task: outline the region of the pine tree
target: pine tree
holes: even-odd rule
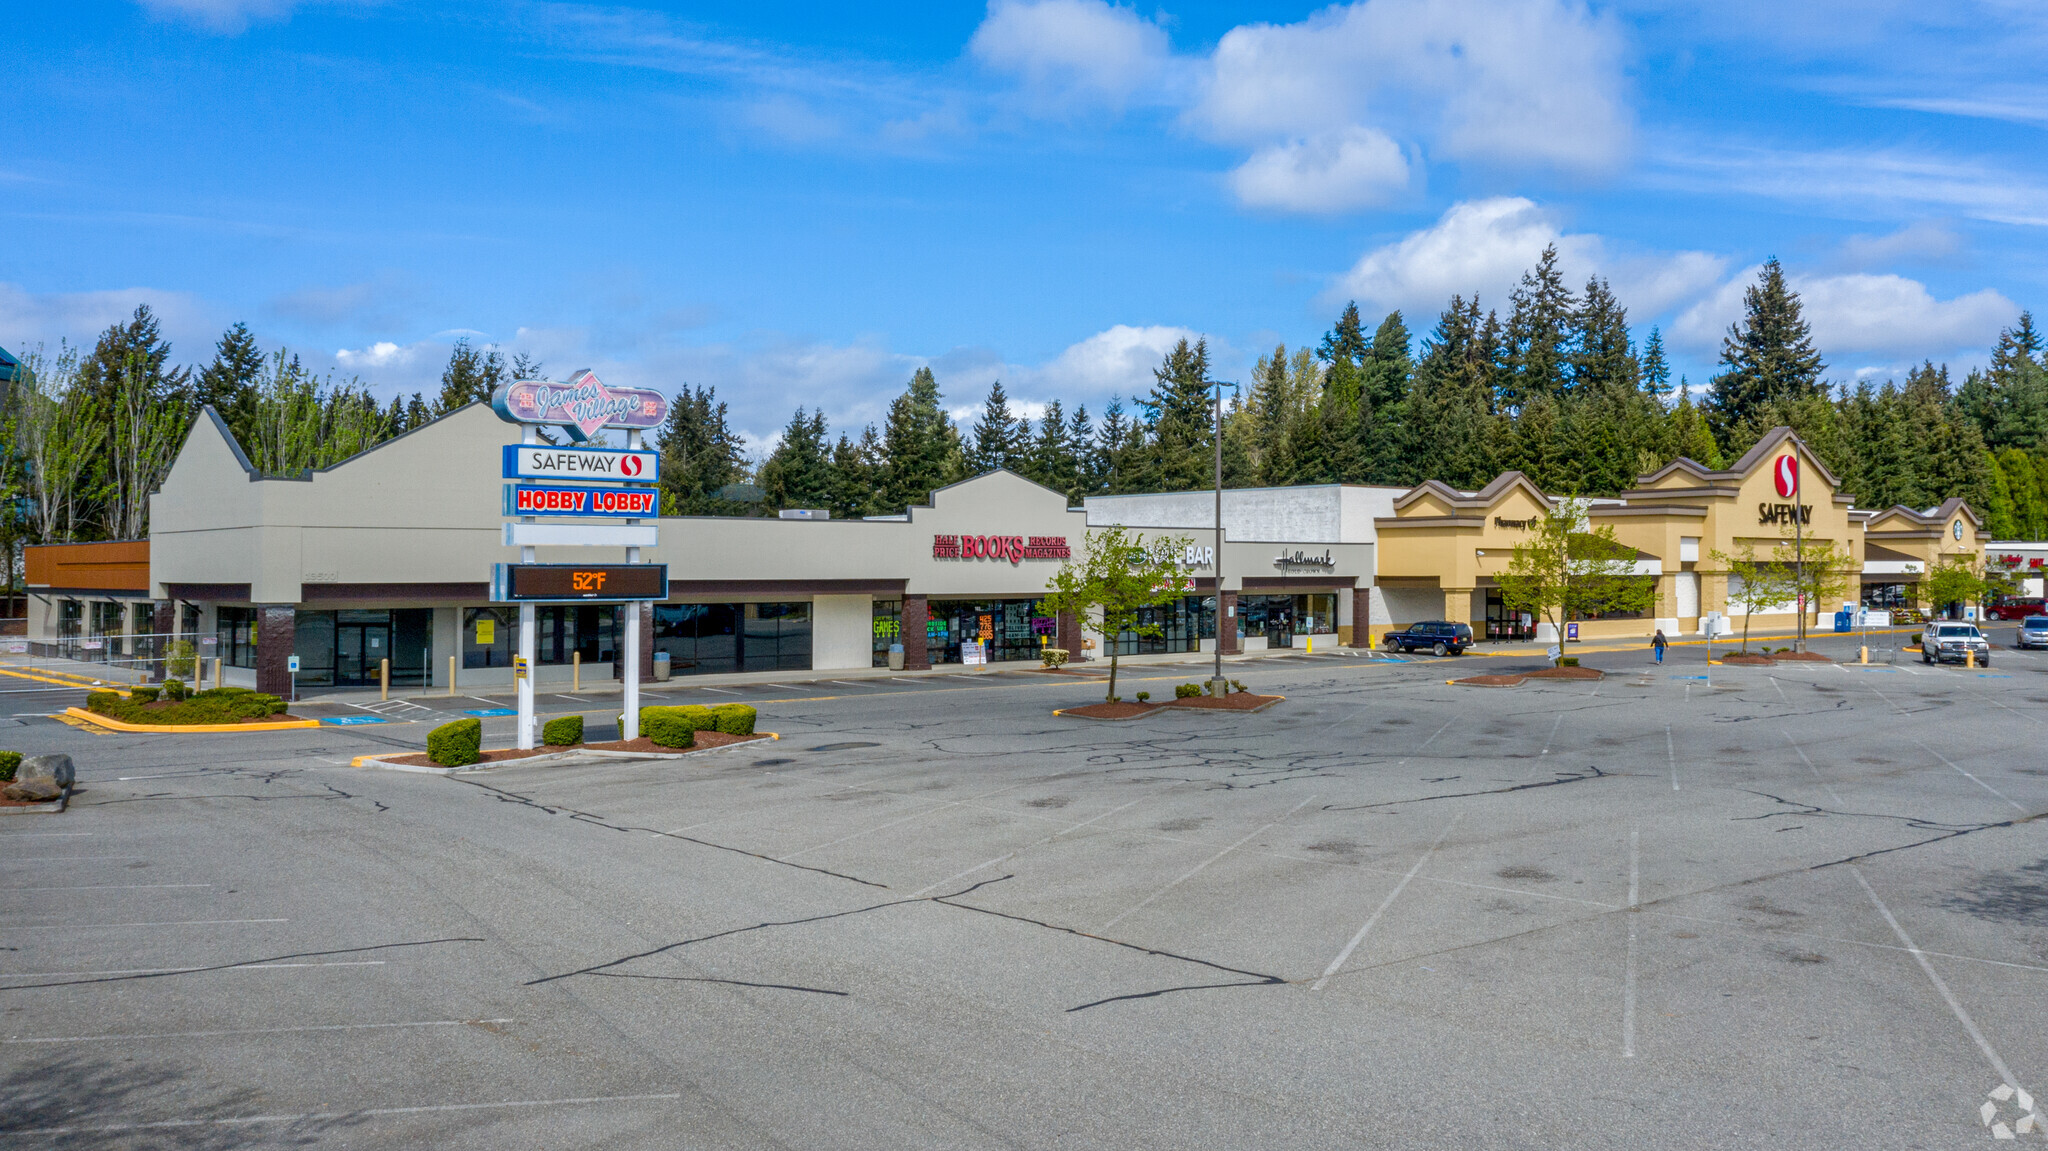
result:
[[[931,492],[957,478],[963,470],[958,434],[941,403],[941,392],[929,367],[919,367],[904,392],[890,404],[882,437],[885,459],[881,504],[887,514],[899,514],[912,505],[929,505]]]
[[[2034,328],[2031,314],[2023,312],[2016,326],[2002,331],[1988,371],[1972,372],[1955,397],[1959,409],[1977,425],[1984,440],[1995,450],[2013,446],[2032,451],[2048,442],[2048,376],[2040,357],[2041,337]]]
[[[1363,331],[1361,318],[1355,302],[1348,302],[1332,330],[1326,334],[1317,350],[1317,357],[1325,363],[1359,365],[1365,360],[1369,345]]]
[[[425,404],[422,393],[416,391],[406,404],[405,423],[408,430],[422,426],[431,421],[432,414]]]
[[[1688,458],[1709,470],[1720,471],[1725,464],[1704,412],[1692,402],[1691,387],[1682,376],[1678,388],[1679,402],[1671,409],[1668,422],[1667,442],[1672,445],[1672,456]]]
[[[1411,336],[1399,311],[1389,312],[1376,330],[1362,367],[1361,408],[1358,418],[1357,447],[1361,457],[1355,472],[1359,482],[1371,484],[1396,484],[1405,470],[1403,424],[1415,366],[1410,353]]]
[[[1024,455],[1022,473],[1034,481],[1064,493],[1071,492],[1078,482],[1079,461],[1068,436],[1069,428],[1063,406],[1057,399],[1049,402],[1040,420],[1038,433],[1031,441]]]
[[[1654,326],[1644,345],[1640,370],[1643,389],[1647,394],[1661,401],[1669,392],[1670,367],[1665,352],[1660,330]]]
[[[238,322],[224,332],[217,344],[214,361],[199,374],[194,390],[194,407],[212,405],[240,442],[248,436],[252,419],[255,387],[263,373],[265,357],[245,323]]]
[[[1558,254],[1554,244],[1545,248],[1537,266],[1525,273],[1511,298],[1512,308],[1507,327],[1508,367],[1500,382],[1499,406],[1504,410],[1517,410],[1537,393],[1560,397],[1569,387],[1570,325],[1576,305],[1557,267]]]
[[[384,410],[381,417],[390,436],[400,435],[411,429],[407,422],[403,396],[394,394],[390,403]]]
[[[1493,397],[1495,360],[1499,326],[1495,316],[1480,320],[1478,301],[1454,296],[1423,345],[1421,357],[1405,407],[1403,460],[1407,469],[1399,474],[1397,483],[1409,484],[1434,477],[1461,489],[1484,484],[1495,475]]]
[[[858,442],[841,433],[831,452],[829,474],[831,490],[829,509],[835,518],[856,519],[875,514],[876,480],[883,462],[872,449],[879,449],[880,439],[873,426],[869,425]]]
[[[1070,503],[1079,503],[1085,496],[1098,493],[1103,490],[1099,453],[1095,451],[1096,434],[1085,405],[1078,405],[1069,420],[1067,435],[1068,447],[1074,458],[1074,484],[1067,492]]]
[[[1616,299],[1606,281],[1596,276],[1589,279],[1578,307],[1572,314],[1567,364],[1571,390],[1581,393],[1603,389],[1633,392],[1640,386],[1640,371],[1628,332],[1626,308]]]
[[[659,475],[663,515],[746,515],[746,506],[718,495],[728,485],[741,482],[745,474],[744,444],[728,423],[728,404],[717,400],[715,388],[684,385],[673,397],[666,420],[654,439],[662,461]]]
[[[1724,340],[1721,361],[1724,370],[1713,380],[1706,409],[1718,439],[1727,446],[1730,435],[1769,402],[1795,399],[1821,390],[1820,377],[1826,366],[1813,344],[1809,325],[1802,319],[1800,296],[1789,288],[1780,263],[1774,257],[1764,264],[1758,283],[1745,289],[1743,321],[1731,327]]]
[[[435,406],[435,415],[444,415],[468,404],[478,402],[488,403],[494,391],[506,379],[506,365],[502,353],[493,346],[480,351],[472,346],[466,336],[456,340],[448,363],[441,376],[442,389]]]
[[[761,470],[761,481],[769,506],[778,510],[795,508],[830,509],[835,492],[835,487],[826,420],[821,410],[809,414],[799,406]]]
[[[1155,385],[1146,401],[1148,442],[1142,479],[1148,489],[1158,491],[1186,491],[1208,486],[1213,482],[1214,413],[1206,340],[1197,340],[1191,347],[1184,337],[1166,354],[1160,366],[1154,369]]]
[[[169,363],[172,345],[162,337],[160,322],[147,304],[138,305],[127,324],[112,324],[100,336],[91,354],[80,360],[75,387],[110,410],[127,374],[133,373],[142,383],[148,394],[156,400],[186,399],[192,376],[189,368],[173,369]]]
[[[1142,425],[1129,418],[1120,397],[1113,395],[1106,408],[1096,447],[1097,469],[1101,477],[1101,491],[1112,494],[1143,490],[1140,485],[1146,441]]]
[[[973,442],[967,456],[969,472],[976,475],[1000,469],[1022,471],[1027,450],[1028,422],[1011,414],[1006,393],[999,378],[993,384],[984,402],[982,412],[972,430]]]

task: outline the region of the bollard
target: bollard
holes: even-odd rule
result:
[[[572,693],[580,691],[580,650],[572,652]]]
[[[1974,648],[1966,648],[1965,667],[1973,670],[1976,666],[1974,655]]]
[[[390,662],[388,658],[380,659],[380,700],[389,700],[389,678]]]
[[[451,655],[449,659],[448,694],[451,698],[457,694],[456,684],[457,658]]]
[[[214,663],[215,663],[214,676],[214,687],[217,689],[224,686],[223,657],[216,657]]]
[[[1859,663],[1863,665],[1868,665],[1869,661],[1869,650],[1866,644],[1859,649]]]

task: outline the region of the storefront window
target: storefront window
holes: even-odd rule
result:
[[[431,657],[431,609],[301,611],[295,612],[294,653],[300,658],[299,684],[307,686],[371,686],[379,683],[387,659],[392,685],[424,685],[425,671]]]
[[[806,670],[812,665],[812,605],[806,601],[730,604],[655,604],[653,650],[669,654],[672,675],[771,670]]]
[[[511,607],[463,608],[462,649],[462,667],[469,668],[510,667],[516,650],[518,610]]]
[[[1160,606],[1144,609],[1140,614],[1140,623],[1158,626],[1160,634],[1146,635],[1133,631],[1125,631],[1114,642],[1114,654],[1121,655],[1192,652],[1199,650],[1201,637],[1213,634],[1214,598],[1184,596]]]
[[[872,667],[888,667],[888,657],[890,646],[901,642],[901,624],[902,604],[900,600],[873,600],[872,625]]]
[[[1863,606],[1884,610],[1898,610],[1912,606],[1911,585],[1904,583],[1885,583],[1881,584],[1864,584],[1861,589],[1861,602]]]
[[[536,658],[540,664],[570,664],[579,653],[583,664],[610,663],[616,660],[619,641],[619,623],[622,613],[615,606],[542,605],[536,608],[537,635]]]
[[[1267,635],[1269,642],[1296,635],[1330,634],[1336,632],[1336,593],[1310,593],[1295,595],[1246,595],[1239,599],[1239,629],[1243,635]],[[1273,646],[1289,646],[1284,641]]]
[[[1037,660],[1041,647],[1057,641],[1057,615],[1044,609],[1038,599],[985,601],[931,601],[927,633],[927,651],[933,663],[961,663],[961,642],[984,641],[988,661]]]

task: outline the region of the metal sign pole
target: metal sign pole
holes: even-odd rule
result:
[[[517,696],[517,749],[527,750],[535,747],[535,705],[533,680],[534,660],[537,650],[537,608],[531,601],[519,604],[519,660],[515,670],[515,684]],[[529,446],[538,442],[536,427],[529,424],[522,429],[522,443]],[[520,562],[530,564],[536,562],[535,548],[531,546],[522,546]],[[521,517],[521,522],[535,522],[533,517]]]
[[[623,716],[620,735],[623,740],[637,739],[639,733],[641,642],[641,622],[642,602],[635,600],[625,604]],[[627,432],[627,448],[638,451],[642,446],[642,436],[638,430]],[[640,562],[640,548],[629,546],[626,550],[626,562],[631,564]],[[627,525],[637,524],[639,520],[626,520]]]
[[[1212,566],[1214,599],[1215,641],[1214,668],[1210,687],[1212,695],[1221,697],[1227,685],[1222,673],[1223,640],[1226,626],[1234,628],[1234,618],[1225,620],[1222,562],[1223,548],[1222,495],[1223,381],[1216,381],[1214,461],[1214,554]]]

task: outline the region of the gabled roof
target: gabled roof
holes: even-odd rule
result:
[[[1550,508],[1554,501],[1543,493],[1521,471],[1507,471],[1476,492],[1463,492],[1439,481],[1426,481],[1395,499],[1391,505],[1397,513],[1428,495],[1433,495],[1455,509],[1482,510],[1495,504],[1512,489],[1518,487],[1526,491],[1544,508]]]
[[[1924,512],[1902,505],[1898,505],[1873,513],[1866,527],[1882,532],[1886,529],[1877,526],[1885,521],[1896,518],[1902,518],[1912,525],[1912,530],[1938,528],[1959,512],[1968,516],[1977,529],[1982,530],[1984,521],[1967,503],[1962,497],[1951,497],[1935,508]]]
[[[1639,489],[1656,483],[1676,471],[1682,471],[1705,483],[1745,479],[1773,453],[1789,441],[1834,489],[1840,489],[1841,482],[1789,426],[1778,426],[1768,432],[1727,470],[1715,472],[1688,458],[1681,457],[1655,472],[1637,478]]]

